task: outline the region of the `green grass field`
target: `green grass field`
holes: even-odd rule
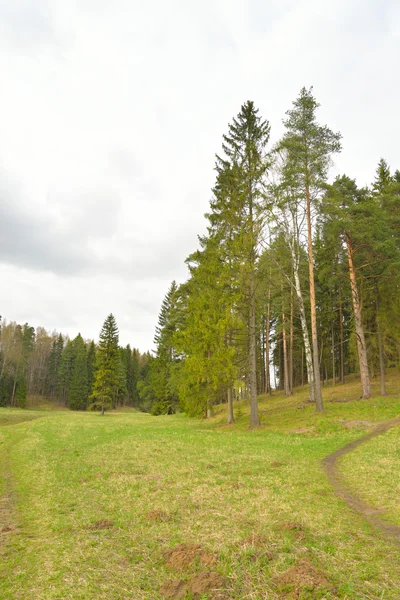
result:
[[[263,427],[249,431],[246,403],[235,403],[238,421],[234,427],[224,426],[224,407],[220,407],[211,421],[190,420],[183,416],[155,417],[131,411],[105,414],[0,409],[0,454],[2,477],[0,516],[0,599],[57,599],[158,600],[163,598],[276,599],[281,598],[322,599],[400,599],[400,577],[399,548],[354,513],[334,493],[321,466],[322,458],[366,432],[370,424],[388,419],[400,413],[399,378],[392,373],[389,383],[390,396],[358,402],[358,385],[355,381],[343,386],[325,388],[326,413],[318,416],[306,399],[306,390],[300,390],[294,398],[261,397],[260,408]],[[400,524],[398,500],[400,488],[400,426],[379,438],[375,438],[341,460],[341,467],[350,486],[371,503],[387,510],[387,519]]]

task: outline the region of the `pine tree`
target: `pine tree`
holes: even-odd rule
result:
[[[113,406],[118,392],[120,359],[118,346],[119,338],[119,334],[115,318],[111,313],[105,321],[101,330],[97,354],[97,368],[91,396],[94,400],[90,407],[95,410],[100,409],[102,414]]]
[[[316,407],[317,411],[323,411],[320,377],[318,342],[317,319],[317,306],[316,302],[314,273],[312,207],[317,204],[324,189],[333,154],[341,150],[341,134],[332,132],[327,126],[322,126],[317,123],[315,113],[319,106],[312,94],[312,89],[302,88],[299,96],[293,104],[293,108],[287,112],[287,118],[284,122],[286,132],[280,144],[280,150],[286,152],[286,160],[284,168],[284,176],[291,187],[304,202],[304,207],[307,223],[307,241],[309,272],[310,300],[315,394]]]

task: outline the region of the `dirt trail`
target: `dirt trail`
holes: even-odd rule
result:
[[[350,508],[363,516],[371,525],[380,530],[385,536],[389,537],[400,545],[400,527],[385,521],[381,519],[378,515],[383,513],[382,509],[375,508],[367,504],[354,493],[346,484],[343,475],[339,472],[337,464],[337,459],[351,452],[362,444],[400,424],[400,416],[391,420],[379,424],[370,432],[364,436],[350,443],[323,459],[322,463],[329,479],[337,495],[343,499]]]

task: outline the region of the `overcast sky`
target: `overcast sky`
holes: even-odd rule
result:
[[[360,185],[371,182],[378,159],[383,155],[393,168],[399,168],[400,1],[394,0],[168,0],[0,0],[0,71],[1,75],[0,132],[0,313],[8,319],[96,339],[105,317],[113,311],[119,326],[121,343],[150,350],[160,305],[172,279],[182,282],[186,277],[185,257],[197,247],[197,234],[203,233],[213,179],[214,154],[220,150],[222,136],[245,100],[253,100],[272,127],[272,142],[282,134],[282,119],[303,86],[312,86],[320,105],[319,119],[343,134],[343,152],[336,162],[336,170],[357,178]]]

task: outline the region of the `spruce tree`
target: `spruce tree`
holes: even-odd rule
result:
[[[72,343],[74,350],[74,360],[68,390],[68,407],[73,410],[85,410],[87,406],[88,394],[88,368],[86,347],[82,337],[79,333]]]
[[[91,342],[87,351],[87,364],[88,386],[88,396],[91,396],[94,382],[95,378],[96,364],[96,347],[94,341]]]
[[[118,346],[119,338],[119,333],[115,318],[111,313],[104,322],[100,335],[97,354],[97,368],[91,396],[93,400],[90,408],[97,410],[101,410],[102,414],[113,406],[118,391],[120,368],[120,359]]]
[[[174,335],[178,327],[179,315],[179,300],[178,287],[175,281],[173,281],[163,301],[158,320],[154,341],[157,345],[156,356],[151,366],[150,381],[154,395],[157,400],[152,410],[153,414],[170,414],[175,413],[178,407],[178,397],[176,387],[176,373],[174,369],[179,360],[174,343]]]
[[[239,274],[242,298],[246,299],[245,308],[248,336],[248,358],[251,413],[250,422],[251,426],[259,425],[257,397],[257,366],[256,349],[257,345],[256,312],[256,276],[260,242],[262,238],[264,219],[265,175],[268,168],[266,149],[270,134],[270,124],[261,118],[253,102],[248,101],[241,107],[241,111],[229,126],[229,133],[223,136],[223,149],[225,157],[217,157],[216,167],[218,175],[231,178],[231,185],[235,188],[234,193],[230,193],[220,208],[220,222],[222,217],[228,224],[233,218],[235,227],[228,228],[233,256],[239,256],[241,265]],[[239,219],[240,226],[236,227]]]

